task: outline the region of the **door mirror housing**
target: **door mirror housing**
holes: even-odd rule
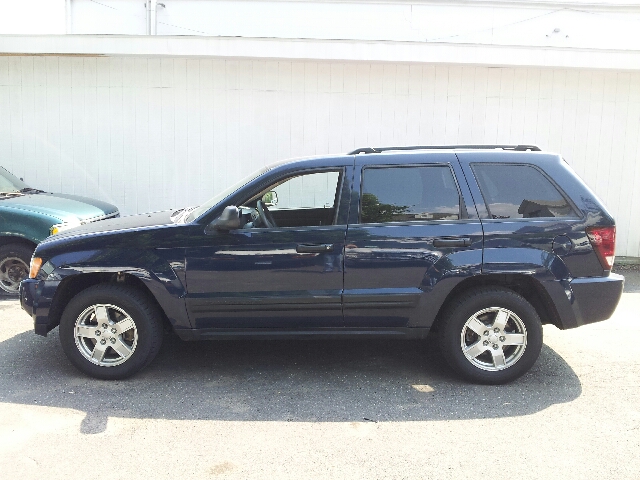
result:
[[[211,222],[207,228],[207,230],[212,230],[227,231],[237,229],[241,227],[241,222],[239,209],[235,206],[231,205],[226,207],[218,218]]]

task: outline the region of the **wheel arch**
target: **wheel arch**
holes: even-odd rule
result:
[[[144,294],[157,308],[162,315],[162,321],[165,328],[171,328],[171,324],[166,315],[164,310],[143,280],[137,276],[129,272],[92,272],[68,276],[63,279],[58,286],[52,300],[48,316],[50,329],[54,328],[59,325],[64,310],[71,299],[83,291],[93,286],[100,284],[110,284],[125,285],[134,288]]]
[[[476,288],[494,286],[506,288],[519,294],[532,305],[538,314],[543,324],[552,324],[561,329],[563,328],[561,318],[551,298],[540,281],[531,275],[521,274],[491,274],[474,276],[466,279],[457,284],[447,296],[439,309],[431,328],[433,331],[437,331],[444,318],[445,313],[453,301],[468,291]]]
[[[15,243],[27,246],[33,250],[37,247],[37,242],[30,239],[22,236],[6,235],[0,235],[0,246],[3,246]]]

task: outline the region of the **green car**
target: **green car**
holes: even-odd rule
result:
[[[4,292],[13,295],[18,295],[20,282],[28,277],[30,259],[37,244],[50,235],[91,222],[120,216],[117,207],[109,203],[78,196],[62,194],[55,194],[32,188],[0,166],[0,293]]]

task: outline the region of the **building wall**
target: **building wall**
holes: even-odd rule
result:
[[[363,146],[474,143],[530,143],[561,154],[606,203],[618,221],[618,255],[640,256],[640,144],[640,73],[580,69],[461,66],[350,62],[311,62],[258,60],[67,56],[0,56],[0,163],[34,187],[100,198],[115,203],[126,214],[197,204],[264,164],[289,157],[341,153]]]
[[[508,0],[464,2],[433,0],[398,1],[392,0],[293,1],[289,0],[163,0],[157,8],[157,35],[230,36],[298,39],[302,38],[464,43],[501,45],[526,45],[635,50],[640,49],[640,36],[636,32],[640,21],[640,4],[622,1],[567,0],[563,2],[520,0]],[[143,35],[146,31],[145,21],[146,17],[145,3],[139,0],[70,0],[70,33]]]

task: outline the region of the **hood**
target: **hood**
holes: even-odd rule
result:
[[[0,199],[0,208],[5,208],[43,214],[59,219],[61,222],[88,221],[118,212],[117,207],[111,204],[97,200],[79,196],[62,194],[44,193],[35,193]]]
[[[127,230],[132,230],[165,225],[174,225],[170,218],[172,211],[169,210],[144,214],[119,217],[86,224],[78,227],[73,228],[49,237],[45,241],[46,243],[71,237],[75,237],[97,233],[106,233]]]

